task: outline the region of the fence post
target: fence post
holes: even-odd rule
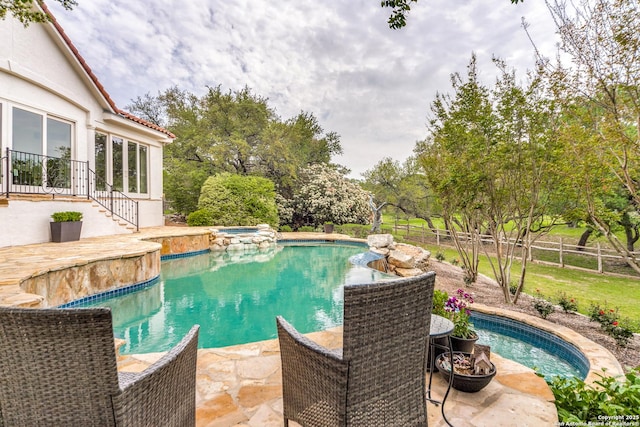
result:
[[[563,251],[563,239],[564,238],[560,237],[559,257],[559,263],[561,268],[564,268]]]
[[[599,273],[603,273],[603,266],[601,250],[600,242],[597,242],[597,257],[598,271]]]
[[[440,232],[439,234],[440,229],[438,228],[436,228],[436,242],[437,246],[440,246]]]

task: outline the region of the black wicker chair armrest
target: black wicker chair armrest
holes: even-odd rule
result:
[[[293,340],[304,348],[299,351],[310,351],[320,356],[329,358],[334,360],[337,362],[344,362],[341,357],[342,349],[332,350],[325,347],[315,342],[299,332],[281,316],[277,316],[276,318],[278,326],[278,332],[283,331],[287,333]]]
[[[342,359],[338,352],[332,351],[316,343],[302,335],[282,317],[278,316],[277,322],[282,364],[283,384],[283,398],[289,402],[284,414],[285,418],[297,421],[303,424],[318,425],[332,425],[344,423],[346,414],[347,376],[349,368],[349,362]]]
[[[161,425],[166,426],[195,426],[195,403],[197,348],[199,325],[194,325],[180,342],[156,362],[140,374],[119,374],[122,389],[122,393],[114,398],[120,404],[115,406],[121,408],[116,415],[118,425],[151,426]]]

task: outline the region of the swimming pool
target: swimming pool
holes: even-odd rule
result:
[[[515,320],[500,316],[484,314],[474,311],[471,318],[479,336],[478,344],[490,345],[492,351],[507,359],[513,360],[548,376],[578,377],[585,380],[590,368],[590,363],[578,348],[553,334]]]
[[[200,324],[199,348],[214,348],[276,338],[275,315],[283,315],[303,333],[327,329],[342,324],[342,288],[344,284],[364,283],[395,278],[389,275],[349,262],[349,258],[368,250],[365,244],[316,244],[277,245],[274,249],[252,253],[207,253],[189,257],[174,257],[162,263],[162,273],[157,283],[140,290],[114,298],[87,302],[83,306],[108,306],[112,308],[115,335],[127,342],[121,349],[122,354],[166,351],[178,342],[193,324]]]
[[[96,298],[82,302],[82,306],[111,306],[113,313],[115,334],[126,341],[120,353],[129,354],[165,351],[172,347],[194,323],[201,324],[199,348],[214,348],[276,338],[275,315],[283,315],[303,333],[327,329],[342,324],[342,286],[346,283],[362,283],[395,278],[362,266],[375,258],[363,244],[324,244],[310,242],[280,244],[268,250],[251,253],[209,253],[174,255],[163,258],[161,277],[157,280],[142,284],[136,292],[117,290],[113,294],[123,294],[114,299]],[[502,322],[474,313],[474,322],[479,330],[482,342],[491,345],[493,352],[551,375],[557,374],[586,376],[588,364],[577,348],[574,353],[566,349],[569,344],[551,334],[515,321]],[[554,339],[564,344],[551,348]],[[538,340],[527,340],[527,336],[536,336]]]

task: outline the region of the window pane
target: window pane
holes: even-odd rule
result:
[[[47,118],[47,156],[57,157],[65,159],[71,159],[71,124],[59,121],[51,118]]]
[[[95,133],[95,160],[96,186],[96,190],[102,191],[106,190],[107,174],[107,136],[100,133]]]
[[[43,126],[42,116],[37,114],[13,107],[13,126],[12,130],[13,136],[12,145],[14,150],[35,154],[42,154]]]
[[[123,159],[123,151],[124,147],[123,138],[113,137],[112,140],[112,147],[113,181],[112,185],[114,189],[121,191],[123,190],[123,173],[124,175],[123,166],[124,168]]]
[[[43,169],[41,154],[42,154],[43,126],[43,118],[41,115],[20,109],[14,107],[12,121],[12,149],[23,153],[14,152],[12,155],[12,161],[10,174],[13,184],[19,185],[38,186],[42,185]]]
[[[130,141],[128,143],[128,188],[129,192],[137,193],[138,188],[137,181],[137,144]]]
[[[140,193],[145,194],[148,192],[147,183],[147,146],[139,146],[139,154],[140,164],[139,168],[140,178]]]

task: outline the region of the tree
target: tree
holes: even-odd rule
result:
[[[566,169],[568,181],[580,184],[579,191],[590,222],[610,243],[634,270],[640,272],[640,262],[616,236],[614,225],[623,220],[618,209],[607,209],[607,201],[614,192],[622,191],[621,198],[627,202],[632,219],[640,214],[640,6],[637,0],[607,0],[568,2],[547,0],[547,6],[553,17],[561,40],[560,51],[571,59],[572,66],[566,67],[559,61],[554,64],[542,57],[540,62],[546,65],[548,76],[555,88],[558,99],[562,100],[567,119],[564,126],[565,157],[573,161]]]
[[[22,23],[26,28],[31,22],[42,23],[50,21],[51,17],[38,9],[34,5],[34,0],[0,0],[0,19],[5,19],[8,13],[12,15]],[[54,0],[61,4],[65,9],[70,10],[78,3],[74,0]],[[39,4],[41,0],[35,0]]]
[[[491,158],[492,137],[495,128],[488,89],[479,82],[476,64],[475,53],[467,68],[466,80],[457,73],[451,75],[452,86],[455,92],[454,96],[438,93],[431,106],[432,116],[429,122],[430,136],[421,146],[423,150],[419,157],[431,189],[438,197],[442,206],[442,214],[445,225],[460,256],[465,272],[465,281],[469,283],[476,282],[481,241],[479,236],[482,226],[481,210],[484,204],[492,171],[488,162]]]
[[[400,211],[408,217],[422,218],[426,221],[431,229],[435,230],[431,217],[438,208],[434,204],[434,196],[429,188],[426,176],[422,171],[416,157],[410,157],[402,164],[390,158],[385,158],[380,161],[371,169],[363,173],[364,178],[363,187],[374,195],[378,204],[383,203]]]
[[[411,8],[411,3],[417,3],[418,0],[381,0],[381,7],[387,7],[392,8],[392,12],[388,20],[389,27],[393,29],[400,29],[406,25],[406,18]],[[514,4],[525,1],[523,0],[509,0]]]
[[[173,209],[184,214],[195,211],[200,189],[208,176],[223,172],[245,175],[263,176],[273,181],[278,192],[290,200],[299,186],[298,175],[309,164],[330,162],[332,156],[343,153],[339,136],[333,132],[324,132],[313,113],[303,112],[283,122],[269,106],[266,99],[253,94],[247,87],[239,91],[222,92],[220,86],[208,88],[206,95],[199,97],[174,87],[153,97],[148,94],[135,100],[127,108],[142,118],[165,127],[177,136],[176,140],[165,148],[165,194]]]
[[[359,224],[368,224],[370,216],[368,201],[368,193],[339,173],[336,169],[324,164],[314,164],[301,171],[300,180],[302,184],[294,195],[293,199],[286,199],[279,202],[283,204],[281,211],[289,211],[291,215],[291,224],[295,229],[308,225],[315,227],[326,222],[332,222],[338,224],[354,223]]]
[[[266,178],[251,176],[242,176],[225,172],[208,178],[203,185],[199,199],[198,208],[207,211],[215,225],[237,225],[250,226],[265,223],[277,228],[279,222],[277,213],[276,198],[274,184]]]
[[[529,252],[533,242],[552,226],[559,216],[550,216],[563,198],[560,189],[555,183],[556,162],[558,154],[556,139],[558,112],[554,102],[549,99],[545,81],[536,73],[531,74],[528,84],[524,87],[516,83],[515,72],[507,70],[506,63],[497,59],[493,60],[500,70],[500,76],[492,90],[479,83],[474,54],[469,64],[466,79],[455,73],[452,77],[454,96],[438,94],[432,106],[433,117],[430,122],[431,137],[421,145],[423,151],[420,157],[431,187],[441,201],[444,220],[465,268],[465,282],[470,283],[476,280],[479,252],[484,250],[498,284],[502,287],[505,302],[516,302],[524,283]],[[510,295],[511,269],[518,250],[522,265],[516,295]],[[483,242],[483,234],[490,234],[494,257],[489,257],[487,244]]]

